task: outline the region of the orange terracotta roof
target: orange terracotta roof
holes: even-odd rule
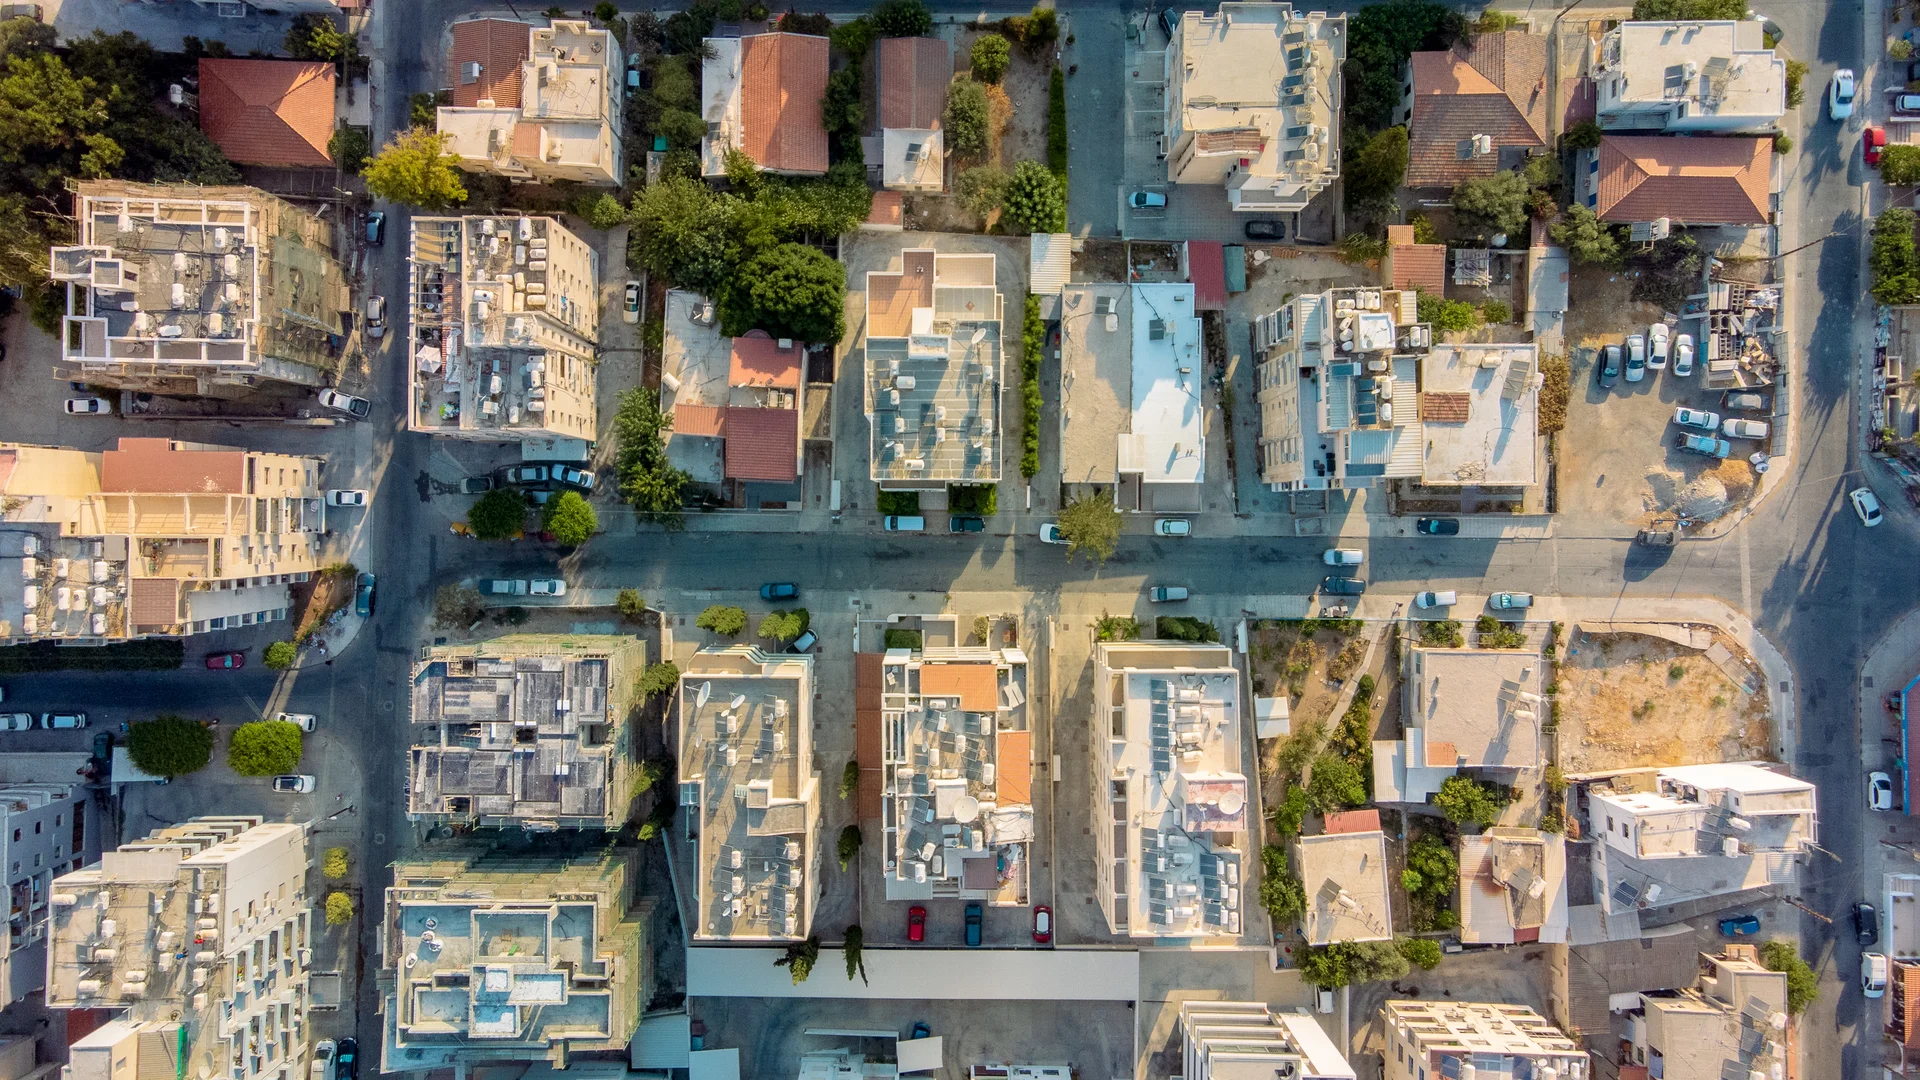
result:
[[[887,38],[880,41],[879,57],[880,127],[902,129],[936,129],[940,127],[947,88],[954,74],[950,48],[943,39],[920,38]]]
[[[1491,175],[1498,170],[1498,152],[1460,161],[1458,144],[1477,135],[1488,135],[1496,151],[1501,147],[1540,148],[1546,145],[1548,106],[1546,83],[1548,60],[1545,38],[1522,31],[1479,34],[1447,51],[1415,52],[1409,58],[1414,100],[1409,128],[1410,158],[1405,184],[1409,188],[1448,187],[1469,178]]]
[[[778,342],[763,330],[753,330],[744,336],[731,339],[729,386],[777,387],[797,389],[800,384],[802,350],[797,343],[781,349]]]
[[[855,655],[855,710],[856,744],[855,759],[860,765],[860,777],[857,792],[857,811],[862,821],[882,817],[884,792],[882,717],[883,653],[860,653]]]
[[[541,155],[541,142],[542,130],[539,124],[520,120],[513,126],[511,151],[514,156],[521,159],[538,159]]]
[[[798,412],[792,409],[727,407],[725,411],[725,476],[731,479],[754,481],[791,482],[797,477],[798,433]]]
[[[1891,962],[1893,1005],[1898,1006],[1897,1010],[1890,1008],[1889,1032],[1906,1048],[1920,1049],[1920,963],[1895,959]],[[1892,1014],[1897,1011],[1905,1014],[1900,1022],[1893,1022]]]
[[[1604,220],[1631,223],[1667,217],[1686,224],[1765,224],[1769,219],[1772,142],[1764,137],[1610,136],[1602,140],[1598,153],[1599,178],[1596,214]]]
[[[1429,391],[1421,394],[1419,402],[1420,417],[1423,421],[1439,423],[1466,423],[1470,418],[1472,394],[1465,392],[1447,392]]]
[[[201,130],[231,160],[244,164],[290,167],[327,167],[334,164],[326,148],[335,130],[336,68],[328,63],[263,59],[203,58],[199,61]]]
[[[448,58],[448,84],[452,89],[452,104],[457,107],[476,107],[481,100],[490,100],[499,108],[517,108],[521,105],[522,83],[522,62],[530,57],[530,36],[532,27],[525,23],[499,19],[475,19],[452,24],[453,43]],[[466,66],[476,62],[480,64],[479,75],[470,81]]]
[[[1423,244],[1405,243],[1392,246],[1387,261],[1391,269],[1388,287],[1400,289],[1412,288],[1437,294],[1444,291],[1446,275],[1447,251],[1445,244]]]
[[[246,455],[243,451],[175,449],[170,440],[154,438],[121,438],[116,449],[102,452],[100,488],[104,492],[116,493],[197,494],[236,494],[245,492]]]
[[[920,668],[920,690],[923,698],[954,696],[959,698],[961,709],[965,711],[991,713],[998,710],[997,675],[995,665],[988,663],[927,663]]]
[[[1218,153],[1237,152],[1256,155],[1264,146],[1265,138],[1257,128],[1239,128],[1198,132],[1195,137],[1197,151],[1204,153]]]
[[[1002,805],[1030,804],[1032,768],[1030,731],[1010,731],[997,733],[997,767],[995,776],[997,802]]]
[[[1426,766],[1436,768],[1451,767],[1459,764],[1459,755],[1456,745],[1450,742],[1428,742],[1426,746]]]
[[[912,324],[912,310],[917,307],[929,307],[932,303],[935,258],[931,251],[911,250],[903,253],[903,271],[896,273],[876,273],[868,275],[868,317],[867,337],[900,338],[909,336]]]
[[[901,192],[884,190],[874,192],[866,224],[881,226],[899,226],[903,224],[904,210],[904,199]]]
[[[179,605],[180,582],[173,578],[132,578],[130,584],[130,600],[132,624],[136,629],[166,627],[174,625],[180,622]]]
[[[825,174],[829,164],[827,135],[823,123],[821,102],[828,78],[828,40],[823,37],[785,33],[773,33],[745,37],[741,50],[741,149],[762,168],[794,174]]]
[[[1382,827],[1378,810],[1372,809],[1337,812],[1326,815],[1324,822],[1324,833],[1329,834],[1341,834],[1380,831]]]
[[[720,436],[724,429],[724,412],[722,407],[687,404],[679,404],[674,407],[673,418],[673,429],[676,434],[702,436]]]

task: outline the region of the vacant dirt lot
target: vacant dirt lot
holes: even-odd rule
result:
[[[1564,772],[1575,773],[1637,767],[1757,759],[1770,757],[1770,716],[1765,693],[1750,694],[1733,682],[1701,653],[1661,639],[1635,634],[1574,634],[1559,672],[1559,759]],[[1721,639],[1738,656],[1737,646]]]

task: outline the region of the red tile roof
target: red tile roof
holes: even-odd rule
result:
[[[790,409],[726,407],[725,411],[725,476],[731,479],[752,481],[791,482],[797,477],[798,431],[798,411]]]
[[[752,330],[745,336],[732,339],[729,386],[774,387],[796,389],[800,386],[802,349],[796,343],[780,349],[778,342],[763,330]]]
[[[900,226],[903,222],[904,200],[901,192],[881,190],[873,193],[869,216],[866,220],[866,224],[880,226]]]
[[[1444,244],[1396,243],[1390,248],[1386,263],[1390,270],[1388,287],[1399,289],[1409,288],[1437,294],[1444,292],[1446,276],[1447,250]]]
[[[180,582],[173,578],[133,578],[130,582],[130,603],[132,624],[136,629],[167,627],[180,623],[179,604]]]
[[[1889,1011],[1888,1031],[1904,1046],[1913,1049],[1920,1049],[1920,963],[1894,958],[1891,963],[1892,972],[1891,985],[1893,1001]]]
[[[919,674],[922,697],[956,697],[963,711],[991,713],[998,709],[997,670],[994,664],[983,662],[924,663]]]
[[[517,108],[521,105],[522,62],[530,57],[530,36],[532,27],[525,23],[499,19],[479,19],[454,23],[452,28],[453,42],[448,58],[448,84],[452,89],[452,104],[457,107],[476,107],[481,100],[490,100],[499,108]],[[463,67],[476,61],[481,65],[478,78],[470,82]]]
[[[202,58],[199,62],[201,131],[230,159],[238,163],[287,167],[327,167],[334,164],[326,148],[335,128],[335,69],[333,64],[282,60]]]
[[[954,74],[951,53],[947,42],[941,39],[920,38],[885,38],[880,43],[879,58],[880,128],[935,129],[940,127],[947,88]]]
[[[1195,310],[1200,311],[1221,311],[1225,309],[1227,298],[1225,275],[1224,248],[1222,242],[1188,241],[1188,267],[1189,279],[1195,288]]]
[[[1343,811],[1327,814],[1324,820],[1324,832],[1328,835],[1380,831],[1382,827],[1378,810],[1367,809]]]
[[[821,103],[828,77],[828,39],[782,32],[745,37],[741,50],[741,98],[742,120],[741,150],[764,169],[797,174],[824,174],[829,166],[828,139],[823,125]]]
[[[1449,187],[1465,179],[1491,175],[1498,170],[1499,147],[1543,148],[1546,144],[1548,107],[1546,39],[1523,31],[1475,34],[1470,41],[1443,52],[1416,52],[1409,57],[1415,98],[1409,127],[1410,162],[1404,186],[1412,188]],[[1496,152],[1463,161],[1458,156],[1458,144],[1477,135],[1488,135]]]
[[[1470,419],[1472,394],[1468,392],[1450,392],[1428,391],[1421,394],[1419,400],[1420,419],[1427,422],[1442,423],[1465,423]]]
[[[722,434],[724,429],[723,407],[688,404],[677,404],[673,413],[673,429],[676,434],[702,436],[717,436]]]
[[[1763,137],[1608,136],[1600,144],[1597,215],[1605,221],[1638,222],[1668,217],[1685,224],[1765,224],[1769,218],[1772,142]]]
[[[245,492],[246,453],[238,450],[183,450],[173,448],[171,441],[163,438],[120,438],[116,449],[103,452],[99,485],[103,492],[142,494],[236,494]]]

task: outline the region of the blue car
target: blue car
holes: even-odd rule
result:
[[[791,583],[769,583],[763,585],[760,590],[760,596],[763,601],[771,602],[797,599],[799,592],[797,584]]]
[[[969,902],[965,908],[965,942],[968,947],[978,947],[982,946],[983,920],[983,909],[981,904],[977,902]]]
[[[375,575],[371,573],[362,573],[358,579],[355,601],[355,611],[358,616],[371,618],[375,609]]]
[[[1729,917],[1719,921],[1719,931],[1726,936],[1744,936],[1758,933],[1760,929],[1760,920],[1755,916],[1750,914]]]

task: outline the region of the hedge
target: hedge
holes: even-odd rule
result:
[[[1046,328],[1041,318],[1038,297],[1030,294],[1026,298],[1023,326],[1022,375],[1024,414],[1021,472],[1028,480],[1037,474],[1039,467],[1040,426],[1044,405],[1040,384],[1041,361],[1046,342]]]
[[[66,670],[103,670],[148,671],[171,670],[181,666],[184,656],[184,642],[174,639],[152,639],[119,643],[98,647],[63,647],[49,641],[0,648],[0,674]]]

